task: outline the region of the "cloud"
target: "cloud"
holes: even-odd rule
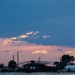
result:
[[[66,53],[70,54],[74,56],[75,56],[75,48],[62,46],[58,46],[44,45],[38,45],[35,43],[28,43],[27,41],[23,41],[19,40],[18,41],[14,41],[14,44],[13,42],[8,39],[10,38],[0,38],[0,55],[2,58],[2,60],[3,58],[4,60],[7,53],[11,52],[9,53],[11,54],[8,54],[7,58],[9,58],[8,61],[13,57],[11,57],[14,53],[15,55],[17,51],[22,51],[20,54],[20,59],[21,61],[32,60],[37,60],[40,55],[42,57],[41,60],[48,61],[54,61],[58,60],[59,61],[61,56]],[[5,51],[4,52],[6,51],[6,54],[3,54],[1,54],[1,51]]]
[[[36,35],[40,32],[38,31],[37,31],[33,34]]]
[[[12,43],[12,40],[10,39],[3,39],[2,42],[3,45],[7,44]]]
[[[2,38],[3,40],[1,41],[3,44],[12,44],[21,41],[22,39],[25,39],[28,38],[28,39],[37,39],[39,37],[39,35],[38,36],[34,36],[37,35],[39,33],[39,31],[35,31],[36,32],[32,31],[32,32],[27,32],[28,33],[23,34],[16,37],[15,36],[10,38]],[[47,38],[50,38],[52,36],[44,35],[44,36],[42,36],[43,39],[47,39]],[[31,36],[30,36],[31,35]],[[41,37],[41,36],[40,37]]]
[[[12,55],[14,50],[14,52],[19,51],[24,51],[21,57],[22,60],[25,56],[26,54],[26,58],[23,60],[30,60],[34,58],[37,59],[37,57],[40,57],[38,56],[43,55],[44,58],[42,60],[54,61],[60,59],[60,57],[64,54],[71,54],[75,56],[75,48],[66,46],[58,46],[52,45],[54,46],[48,45],[40,45],[42,44],[37,45],[36,43],[30,43],[26,41],[21,40],[24,39],[29,38],[33,36],[34,36],[33,39],[35,36],[36,35],[40,32],[36,31],[35,32],[31,33],[33,32],[29,32],[25,34],[20,35],[16,37],[6,38],[0,38],[0,51],[4,51],[5,52],[6,50],[6,53],[10,53],[8,51],[12,52],[11,53]],[[44,35],[43,38],[45,39],[50,37],[52,36]],[[4,57],[4,55],[1,56]],[[24,53],[24,57],[23,55]]]
[[[43,54],[47,54],[48,52],[45,50],[36,50],[31,53],[35,54],[39,54],[39,53]]]
[[[7,50],[5,49],[9,50],[7,49],[14,50],[34,50],[35,52],[38,51],[44,52],[47,51],[54,51],[58,52],[58,51],[63,53],[67,53],[75,51],[75,48],[62,46],[55,46],[45,45],[47,46],[43,45],[38,45],[34,43],[29,43],[26,41],[20,41],[22,40],[14,41],[10,39],[12,38],[0,38],[0,49],[3,50]],[[13,44],[13,42],[14,42],[14,43]]]
[[[43,54],[48,54],[49,52],[53,53],[51,52],[54,51],[58,53],[61,52],[61,54],[63,54],[67,53],[68,54],[73,53],[74,50],[75,52],[75,48],[68,47],[62,46],[55,46],[45,45],[47,46],[43,45],[39,45],[32,43],[31,44],[26,41],[21,40],[23,41],[20,40],[23,39],[31,37],[32,36],[28,36],[32,34],[34,35],[34,36],[38,34],[39,32],[40,31],[36,31],[34,32],[27,32],[26,34],[20,35],[16,37],[8,38],[0,38],[0,49],[3,50],[29,50],[30,51],[31,49],[32,53],[36,54],[40,54],[38,53]],[[49,38],[52,36],[45,35],[41,37],[45,38],[43,39]],[[33,38],[34,38],[34,37],[33,36]]]
[[[52,36],[45,35],[41,37],[44,39],[46,39],[52,37]]]
[[[14,38],[10,38],[13,40],[17,40],[17,37],[12,37]]]
[[[67,51],[63,53],[67,54],[70,54],[74,52],[75,51]]]
[[[26,35],[30,35],[33,34],[33,30],[32,32],[27,32]]]
[[[2,42],[4,44],[8,44],[18,42],[22,39],[31,38],[32,38],[31,36],[28,36],[32,34],[35,35],[39,33],[39,31],[35,31],[37,32],[32,33],[34,32],[28,32],[25,34],[20,35],[16,37],[6,38],[1,38],[3,39]],[[33,38],[33,39],[37,37],[32,36],[34,37]]]
[[[20,35],[19,37],[20,39],[27,38],[28,38],[28,35]]]

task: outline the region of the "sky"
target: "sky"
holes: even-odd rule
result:
[[[66,54],[74,55],[75,57],[75,0],[0,0],[0,63],[5,63],[5,64],[12,59],[12,55],[15,55],[15,62],[16,60],[16,55],[17,51],[19,52],[20,56],[20,62],[25,61],[34,60],[38,60],[39,56],[41,57],[41,60],[48,61],[53,61],[60,60],[60,58],[63,54],[67,53]],[[23,52],[20,52],[21,51]]]

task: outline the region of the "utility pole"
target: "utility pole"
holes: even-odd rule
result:
[[[39,64],[40,62],[41,56],[40,58],[39,56]]]
[[[17,62],[19,68],[19,52],[17,52]]]
[[[13,62],[14,60],[14,54],[13,56]]]

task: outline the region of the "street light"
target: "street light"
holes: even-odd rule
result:
[[[23,52],[21,51],[17,51],[17,64],[19,68],[19,52]]]

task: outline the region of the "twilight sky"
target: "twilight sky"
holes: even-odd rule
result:
[[[59,60],[61,56],[62,55],[66,53],[75,56],[75,0],[0,0],[0,62],[2,62],[6,63],[11,59],[13,54],[16,55],[17,50],[18,51],[23,51],[20,54],[20,61],[25,61],[33,59],[34,60],[38,60],[38,57],[41,56],[41,60],[52,61]],[[15,55],[15,59],[16,61],[16,57]],[[9,51],[11,52],[6,52]]]

